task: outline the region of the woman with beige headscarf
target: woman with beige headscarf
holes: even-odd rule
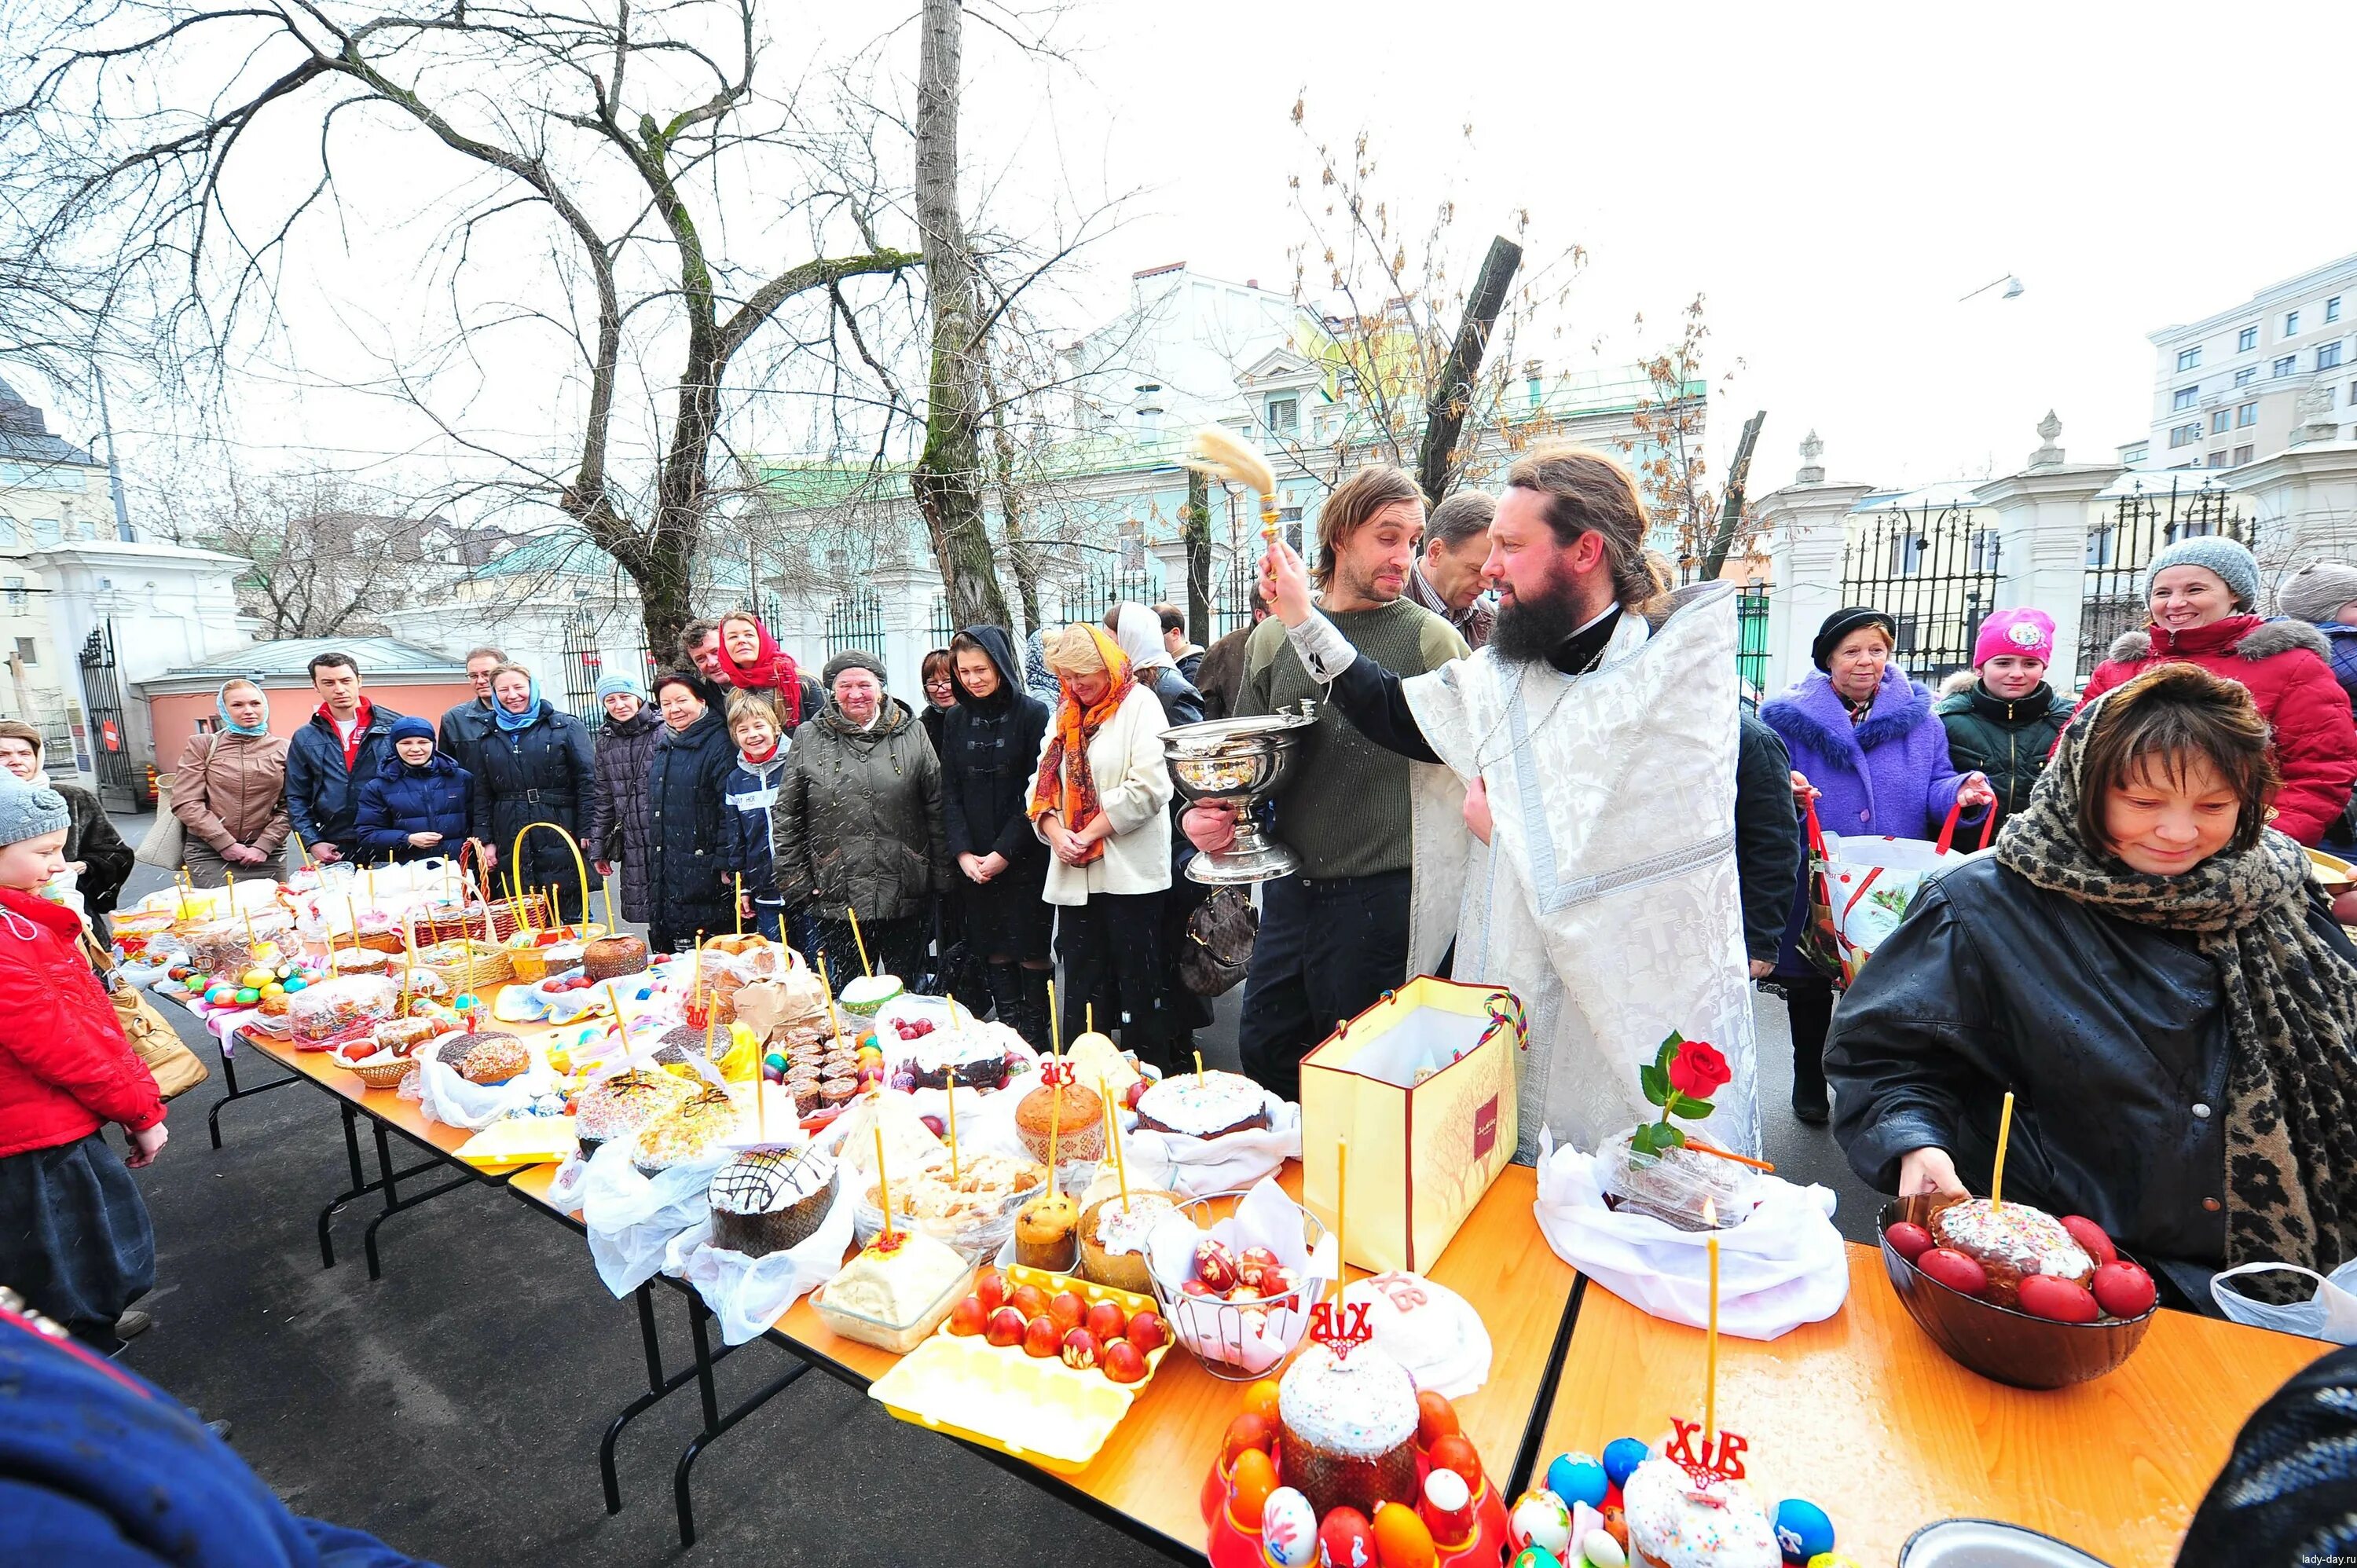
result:
[[[1159,737],[1167,723],[1154,693],[1138,683],[1118,642],[1094,625],[1076,625],[1049,635],[1042,647],[1047,664],[1059,679],[1060,694],[1035,774],[1028,814],[1052,856],[1043,897],[1059,909],[1058,954],[1064,970],[1063,1022],[1066,1039],[1082,1031],[1086,1003],[1102,994],[1117,1015],[1098,1020],[1108,1029],[1122,1025],[1124,1047],[1167,1069],[1168,1015],[1163,995],[1162,908],[1171,881],[1169,804],[1174,789]]]

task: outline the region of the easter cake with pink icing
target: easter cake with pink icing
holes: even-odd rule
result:
[[[1311,1343],[1302,1352],[1279,1380],[1278,1402],[1281,1470],[1286,1483],[1306,1494],[1318,1516],[1345,1504],[1371,1517],[1383,1501],[1414,1505],[1418,1495],[1415,1446],[1418,1409],[1415,1383],[1405,1368],[1383,1352],[1363,1343],[1341,1355],[1324,1343]]]

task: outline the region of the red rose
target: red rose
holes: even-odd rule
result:
[[[1696,1040],[1683,1041],[1667,1069],[1672,1087],[1680,1094],[1696,1100],[1706,1100],[1720,1087],[1731,1080],[1732,1071],[1723,1055],[1710,1044]]]

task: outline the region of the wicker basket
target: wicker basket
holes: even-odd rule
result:
[[[502,983],[512,978],[510,950],[492,942],[466,939],[452,939],[447,944],[457,950],[450,958],[426,961],[422,957],[418,968],[436,975],[455,995]]]
[[[396,1058],[389,1062],[373,1062],[348,1069],[371,1090],[395,1090],[408,1073],[417,1069],[418,1063],[414,1057]]]

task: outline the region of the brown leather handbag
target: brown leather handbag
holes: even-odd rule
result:
[[[132,1047],[155,1078],[161,1098],[167,1101],[205,1081],[210,1072],[203,1061],[180,1040],[171,1025],[138,987],[122,979],[109,955],[85,932],[81,943],[115,1009],[120,1025]]]
[[[1257,919],[1247,887],[1233,886],[1218,886],[1189,916],[1178,961],[1179,977],[1189,992],[1210,998],[1224,993],[1244,978],[1256,940]]]

